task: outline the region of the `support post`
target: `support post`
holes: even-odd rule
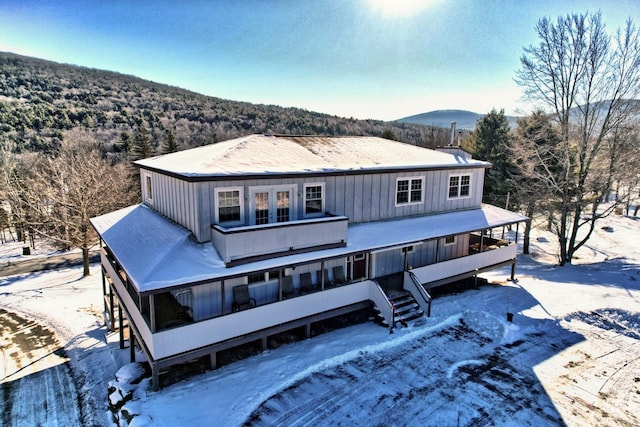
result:
[[[155,304],[155,294],[151,294],[147,297],[149,298],[150,314],[149,312],[150,320],[150,328],[152,333],[156,332],[157,331],[156,327]]]
[[[115,316],[114,297],[114,293],[110,285],[109,290],[109,310],[111,330],[115,330]]]
[[[121,349],[125,349],[124,340],[123,311],[119,301],[118,303],[118,316],[119,344],[119,348]]]
[[[156,363],[152,361],[151,365],[152,373],[152,383],[154,391],[158,391],[160,389],[159,376],[158,368]]]
[[[217,352],[214,352],[210,354],[210,365],[212,370],[218,369],[217,368]]]
[[[135,338],[133,330],[133,329],[130,324],[128,327],[129,331],[129,347],[130,363],[136,362],[135,361]]]

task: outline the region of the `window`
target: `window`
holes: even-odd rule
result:
[[[251,284],[263,282],[265,281],[265,274],[263,273],[259,273],[257,274],[253,274],[248,276],[247,280],[248,284]]]
[[[324,211],[324,184],[305,184],[304,189],[304,196],[305,216],[314,216],[321,215]]]
[[[145,179],[146,187],[146,197],[148,201],[152,201],[153,197],[152,188],[152,184],[151,177],[152,176],[146,175]]]
[[[449,236],[445,237],[444,241],[444,245],[446,246],[453,245],[456,243],[456,236],[450,235],[452,236]]]
[[[221,189],[216,189],[216,202],[217,206],[216,215],[216,223],[243,223],[242,194],[243,192],[241,188],[223,188]]]
[[[418,178],[398,178],[396,188],[396,205],[401,205],[421,203],[423,200],[423,187],[424,177],[420,177]]]
[[[267,272],[267,277],[269,281],[278,279],[280,275],[280,271],[278,270],[272,270]]]
[[[470,196],[470,175],[451,175],[449,178],[449,185],[448,196],[450,199],[455,198],[464,198]]]
[[[271,271],[253,274],[249,275],[247,279],[248,284],[260,283],[263,282],[277,280],[279,276],[279,270],[271,270]]]

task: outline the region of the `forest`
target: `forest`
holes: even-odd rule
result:
[[[0,139],[14,142],[17,152],[27,151],[51,153],[59,147],[65,131],[77,128],[91,130],[104,153],[118,154],[127,148],[122,146],[123,134],[134,135],[141,127],[145,127],[155,150],[162,145],[169,130],[174,136],[178,149],[190,148],[253,133],[283,134],[350,135],[380,136],[385,132],[397,140],[427,147],[432,147],[448,142],[448,129],[413,124],[344,118],[295,108],[285,108],[273,105],[259,105],[216,98],[118,73],[62,64],[8,53],[0,53]]]

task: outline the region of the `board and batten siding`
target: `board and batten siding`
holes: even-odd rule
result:
[[[295,220],[304,219],[304,184],[320,183],[324,184],[324,211],[337,215],[347,216],[351,224],[479,207],[482,201],[482,189],[484,181],[484,168],[460,168],[455,169],[431,170],[366,174],[352,174],[280,178],[267,176],[263,179],[233,179],[216,181],[190,182],[144,170],[141,175],[144,201],[145,176],[151,176],[154,196],[152,201],[145,200],[146,204],[193,232],[198,242],[206,242],[211,240],[211,226],[215,220],[215,201],[214,193],[216,188],[242,187],[244,192],[243,205],[245,225],[249,224],[251,200],[249,191],[253,187],[264,187],[284,185],[293,185],[295,189],[293,197],[294,204],[291,219]],[[396,187],[398,178],[416,178],[424,177],[422,202],[396,206]],[[449,177],[453,175],[470,175],[470,196],[450,199],[448,195]]]
[[[444,239],[432,240],[422,243],[417,243],[413,245],[407,245],[407,247],[411,246],[413,249],[406,254],[406,261],[409,268],[416,268],[468,255],[469,235],[456,235],[455,244],[445,245]],[[372,255],[372,278],[384,276],[404,271],[405,255],[402,248],[398,247],[391,249],[377,252]]]
[[[198,223],[199,219],[199,199],[196,184],[151,171],[145,170],[141,172],[142,192],[143,203],[152,208],[161,214],[188,229],[196,234],[200,227]],[[152,199],[147,198],[146,183],[147,177],[150,177],[152,186]]]

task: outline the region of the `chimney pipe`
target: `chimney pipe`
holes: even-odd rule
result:
[[[451,123],[451,128],[450,141],[449,146],[452,147],[454,143],[456,133],[455,131],[456,127],[456,123],[457,122],[453,121]]]

